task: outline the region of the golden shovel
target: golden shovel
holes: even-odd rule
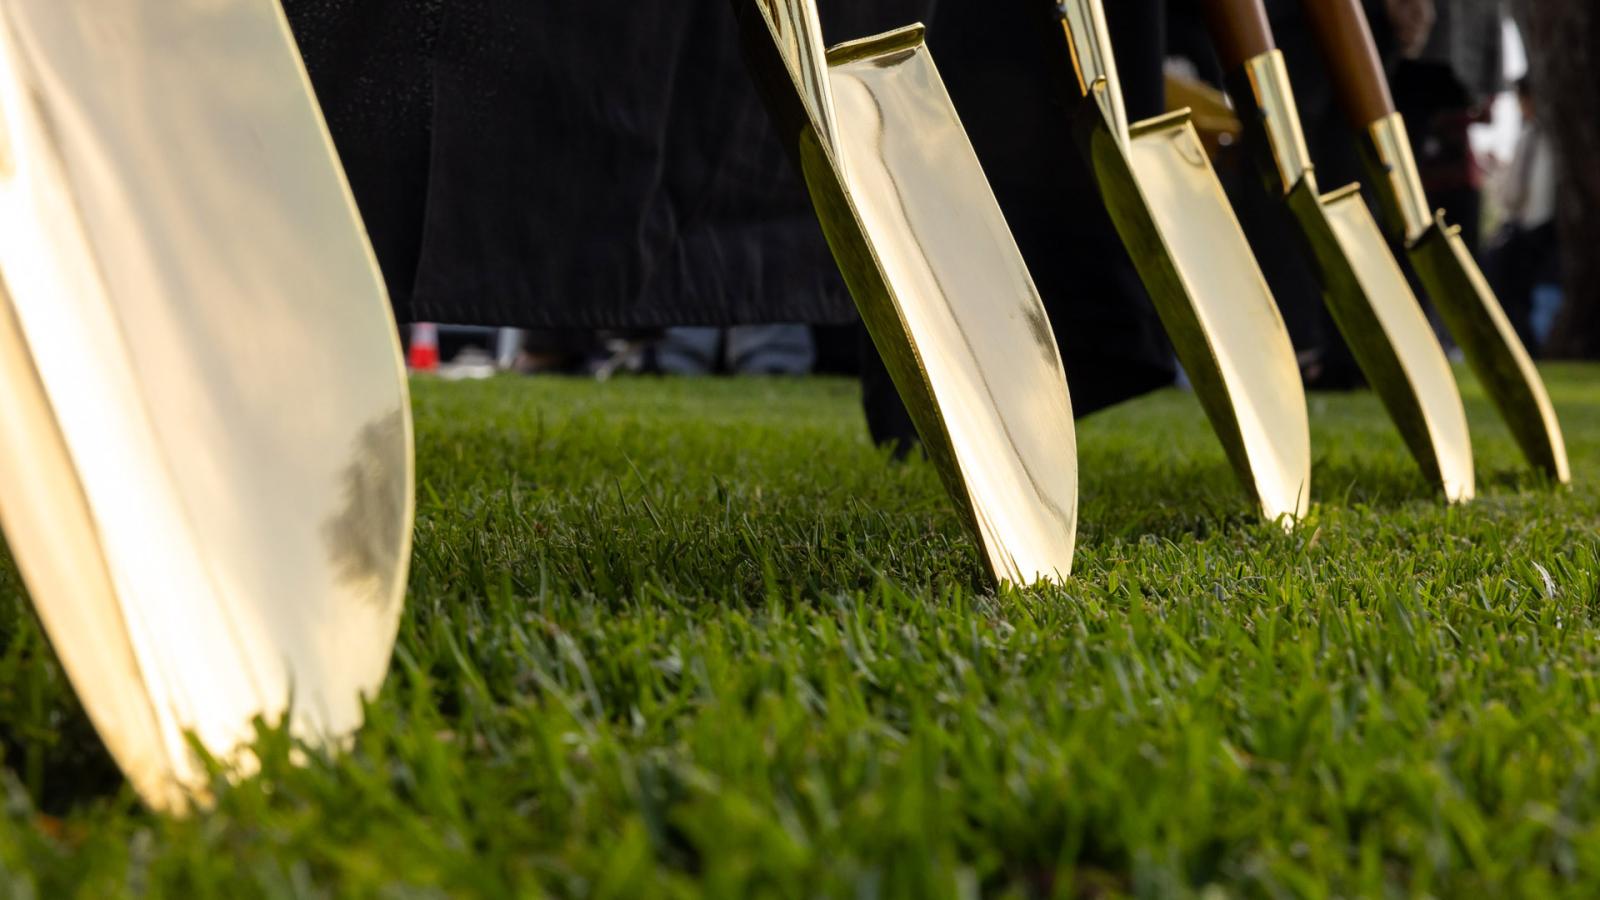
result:
[[[187,740],[248,772],[254,720],[280,721],[311,742],[336,742],[355,728],[387,671],[405,587],[412,507],[411,425],[394,321],[372,255],[276,0],[9,0],[0,6],[0,521],[58,657],[112,754],[151,806],[178,810],[204,795],[205,775]]]
[[[1100,0],[1063,0],[1059,8],[1085,103],[1079,130],[1087,157],[1112,218],[1150,294],[1180,360],[1236,472],[1263,515],[1270,520],[1297,519],[1308,510],[1311,464],[1307,406],[1295,354],[1277,306],[1185,110],[1129,126]]]
[[[1404,240],[1412,265],[1445,323],[1512,432],[1528,461],[1561,483],[1570,482],[1570,466],[1559,422],[1540,376],[1489,285],[1455,228],[1429,206],[1403,119],[1395,108],[1367,19],[1359,0],[1305,0],[1304,7],[1326,56],[1342,105],[1359,135],[1392,231]]]
[[[793,152],[837,263],[934,464],[970,522],[993,576],[1015,584],[1062,579],[1070,572],[1076,525],[1077,479],[1074,425],[1061,358],[1040,298],[916,26],[838,47],[825,55],[813,0],[733,0],[751,63],[781,137]]]
[[[1449,362],[1356,184],[1321,196],[1282,54],[1276,48],[1262,0],[1207,0],[1206,10],[1222,64],[1236,75],[1235,99],[1250,110],[1244,116],[1261,139],[1256,143],[1269,152],[1270,185],[1285,203],[1318,270],[1328,307],[1367,379],[1381,399],[1424,474],[1453,502],[1469,500],[1474,494],[1473,458],[1465,413]]]

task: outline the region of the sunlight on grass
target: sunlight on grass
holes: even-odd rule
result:
[[[183,823],[142,813],[100,749],[31,618],[12,566],[1,564],[0,731],[6,808],[0,822],[0,891],[69,894],[366,895],[412,887],[452,894],[641,896],[1167,895],[1214,885],[1249,894],[1450,895],[1600,891],[1600,369],[1565,367],[1550,372],[1579,483],[1565,491],[1527,474],[1481,393],[1465,383],[1478,453],[1481,501],[1455,510],[1436,501],[1369,394],[1314,396],[1315,509],[1292,535],[1254,521],[1192,397],[1171,391],[1081,423],[1082,536],[1076,576],[1065,587],[994,593],[930,466],[894,464],[868,443],[850,382],[688,381],[418,383],[419,520],[410,604],[391,677],[351,755],[295,769],[281,734],[263,734],[264,776],[222,790],[219,810]]]

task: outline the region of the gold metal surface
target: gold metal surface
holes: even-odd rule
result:
[[[1394,228],[1403,233],[1413,268],[1470,365],[1511,430],[1529,463],[1563,484],[1571,482],[1570,465],[1560,424],[1538,371],[1469,250],[1441,213],[1431,213],[1403,121],[1397,113],[1371,125],[1364,150]]]
[[[1099,0],[1076,0],[1062,5],[1063,22],[1082,77],[1097,76],[1083,84],[1087,94],[1079,131],[1102,196],[1158,311],[1179,358],[1237,474],[1265,518],[1289,522],[1304,515],[1309,506],[1311,461],[1307,407],[1295,355],[1278,308],[1186,112],[1171,114],[1122,129],[1110,111],[1121,108],[1113,64],[1084,65],[1085,47],[1108,47]]]
[[[1273,51],[1245,62],[1245,72],[1259,118],[1259,126],[1263,131],[1285,194],[1289,193],[1312,173],[1311,155],[1305,138],[1297,105],[1292,90],[1284,57],[1280,51]]]
[[[916,27],[839,47],[825,57],[819,44],[788,41],[782,23],[811,16],[811,0],[735,0],[755,66],[781,132],[790,139],[834,255],[932,459],[971,524],[994,577],[1016,584],[1062,579],[1070,573],[1076,524],[1077,482],[1075,434],[1064,371],[1044,307]],[[820,121],[834,120],[836,141],[828,141]]]
[[[1426,477],[1439,486],[1449,502],[1466,502],[1475,496],[1475,474],[1470,435],[1462,401],[1449,361],[1358,189],[1355,185],[1314,205],[1292,199],[1290,203],[1326,279],[1330,309],[1362,369],[1391,416]]]
[[[1449,330],[1530,463],[1561,484],[1571,483],[1571,471],[1560,423],[1538,371],[1456,228],[1448,226],[1441,215],[1427,232],[1408,248],[1412,264]]]
[[[374,262],[281,12],[273,0],[9,0],[0,7],[0,141],[8,148],[0,182],[0,521],[59,657],[108,747],[148,803],[181,809],[204,781],[184,735],[247,770],[253,718],[281,719],[293,694],[292,727],[303,739],[337,741],[359,724],[361,695],[375,693],[388,667],[409,560],[412,469],[408,400],[391,313]]]
[[[1386,217],[1399,231],[1399,235],[1408,243],[1419,239],[1434,224],[1434,213],[1428,202],[1403,116],[1395,112],[1369,126],[1367,150]]]
[[[830,148],[837,146],[838,130],[830,81],[825,61],[826,55],[818,12],[814,2],[795,2],[791,0],[757,0],[768,17],[772,38],[809,118],[813,121],[823,143]]]
[[[1119,140],[1126,142],[1130,129],[1114,54],[1101,0],[1061,0],[1058,4],[1081,93],[1099,103],[1108,128]],[[1101,92],[1093,91],[1094,85],[1105,82],[1111,89]]]
[[[1358,184],[1320,197],[1283,56],[1276,50],[1246,62],[1245,73],[1259,126],[1287,207],[1316,263],[1330,311],[1363,372],[1383,403],[1425,475],[1453,502],[1469,500],[1475,492],[1473,459],[1465,413],[1449,362],[1387,243],[1361,197]]]

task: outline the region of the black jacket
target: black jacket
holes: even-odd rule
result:
[[[285,5],[376,249],[400,319],[528,327],[623,327],[780,321],[849,322],[856,318],[810,206],[749,79],[728,0],[447,0],[286,0]],[[884,0],[819,0],[827,39],[834,43],[919,21],[930,22],[930,44],[1052,315],[1080,413],[1172,381],[1171,359],[1152,310],[1113,232],[1074,145],[1068,123],[1075,104],[1066,45],[1051,0],[938,0]],[[1132,112],[1160,112],[1162,40],[1158,0],[1119,0],[1109,5]]]
[[[856,315],[831,262],[811,207],[772,131],[747,73],[727,0],[303,0],[286,0],[285,6],[368,228],[400,319],[534,327],[627,327],[772,321],[849,322]],[[830,41],[858,37],[926,18],[929,0],[822,0]]]

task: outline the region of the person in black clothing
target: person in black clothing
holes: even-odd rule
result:
[[[578,0],[284,0],[292,26],[369,230],[399,319],[543,329],[628,329],[783,322],[839,323],[857,320],[809,202],[775,136],[747,71],[729,0],[645,0],[610,6]],[[822,20],[831,43],[928,21],[933,49],[1041,288],[1063,347],[1077,411],[1082,414],[1172,381],[1173,366],[1153,314],[1092,189],[1068,132],[1073,101],[1064,38],[1049,0],[943,0],[936,15],[933,0],[820,0]],[[1158,0],[1118,0],[1111,8],[1132,110],[1159,113],[1161,41],[1151,29]],[[899,401],[869,367],[864,398],[879,438],[909,437],[892,414]]]
[[[1560,244],[1556,221],[1559,190],[1555,142],[1538,118],[1531,80],[1525,78],[1516,84],[1524,121],[1514,155],[1505,171],[1499,198],[1506,220],[1486,250],[1486,272],[1506,313],[1527,349],[1537,356],[1543,337],[1535,326],[1535,294],[1539,286],[1561,282]]]
[[[284,4],[372,239],[400,320],[538,328],[638,329],[668,326],[850,321],[855,311],[835,271],[805,193],[794,176],[748,75],[728,0],[637,0],[619,5],[572,0],[287,0]],[[928,15],[930,0],[821,0],[831,40],[874,33]]]

